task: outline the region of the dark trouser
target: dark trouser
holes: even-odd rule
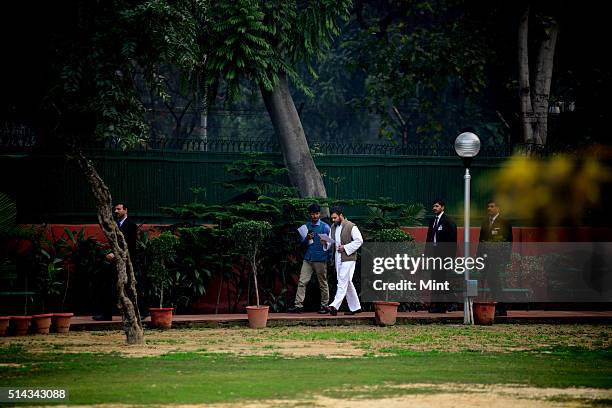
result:
[[[491,260],[487,265],[483,273],[484,287],[489,289],[487,297],[487,300],[497,302],[496,311],[505,313],[506,309],[505,305],[502,301],[503,297],[502,287],[503,289],[501,275],[506,264],[503,262],[496,260]]]
[[[448,310],[456,309],[455,305],[451,302],[449,294],[444,294],[436,291],[432,291],[431,296],[431,301],[429,307],[429,313],[444,313]],[[444,259],[449,257],[453,259],[456,255],[456,243],[448,243],[444,242],[437,246],[434,244],[429,244],[426,250],[426,256]],[[457,275],[453,272],[449,272],[443,268],[437,268],[437,267],[431,271],[431,279],[439,283],[452,280],[457,278]]]
[[[94,310],[96,314],[107,316],[112,316],[116,310],[117,298],[116,284],[117,282],[117,274],[115,266],[109,263],[105,263],[96,280],[96,286],[94,299],[95,303]]]

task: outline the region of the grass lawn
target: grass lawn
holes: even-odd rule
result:
[[[130,348],[121,344],[121,333],[71,333],[66,336],[55,335],[20,338],[2,338],[0,344],[0,387],[41,387],[70,389],[70,404],[117,403],[205,403],[279,399],[288,400],[318,396],[333,398],[382,398],[406,394],[440,392],[429,385],[454,383],[472,385],[495,384],[514,384],[561,389],[572,387],[612,389],[612,355],[608,326],[501,326],[472,328],[432,326],[400,326],[392,328],[284,328],[255,331],[244,329],[173,330],[166,332],[146,332],[149,345],[138,347],[143,353],[131,354]],[[361,351],[345,356],[316,352],[318,344],[322,350],[351,348]],[[589,400],[587,405],[604,405],[612,403],[606,393]],[[518,350],[500,351],[495,345],[507,345],[514,338]],[[314,346],[311,354],[298,353],[305,343]],[[241,345],[247,347],[224,350],[222,345]],[[532,333],[538,340],[528,339],[527,333]],[[147,355],[146,350],[158,350]],[[292,355],[292,344],[297,353]],[[415,387],[397,387],[411,384]]]

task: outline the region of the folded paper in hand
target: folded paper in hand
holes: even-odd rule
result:
[[[306,238],[308,231],[308,229],[306,225],[302,225],[302,226],[298,228],[298,232],[300,235],[302,240],[304,240]]]
[[[327,243],[331,244],[335,244],[335,241],[328,236],[329,235],[323,234],[318,234],[321,240],[326,242]]]

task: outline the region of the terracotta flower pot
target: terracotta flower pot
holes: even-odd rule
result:
[[[474,302],[473,304],[474,320],[475,324],[482,325],[492,325],[494,321],[495,313],[495,306],[497,302]]]
[[[269,306],[246,306],[249,324],[249,327],[253,329],[265,328],[267,324],[269,308]]]
[[[391,326],[396,323],[397,315],[397,309],[400,304],[399,302],[379,301],[374,301],[375,309],[375,321],[376,325],[385,326]]]
[[[172,325],[172,316],[173,308],[151,308],[149,309],[151,317],[152,326],[159,329],[170,329]]]
[[[58,333],[65,333],[69,332],[71,321],[72,316],[73,318],[73,313],[54,313],[52,321],[53,321],[53,326],[54,330]]]
[[[23,336],[27,334],[31,321],[32,316],[11,316],[11,324],[14,336]]]
[[[5,336],[9,325],[10,319],[10,317],[8,316],[0,316],[0,336]]]
[[[40,314],[32,316],[32,321],[34,324],[35,330],[37,334],[49,334],[50,329],[52,321],[53,313],[48,313],[46,314]]]

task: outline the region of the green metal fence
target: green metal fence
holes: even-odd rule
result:
[[[111,190],[113,199],[127,202],[132,216],[143,222],[168,222],[159,207],[191,202],[197,197],[190,189],[197,186],[207,191],[198,195],[200,201],[221,203],[233,194],[218,183],[234,178],[225,172],[224,165],[245,157],[238,153],[139,151],[126,152],[101,150],[87,153]],[[368,198],[389,197],[398,202],[423,203],[427,208],[433,199],[442,198],[447,202],[448,211],[460,221],[463,196],[463,166],[457,157],[436,157],[357,155],[319,155],[315,159],[324,179],[329,196],[341,198]],[[71,223],[96,222],[94,201],[84,179],[75,168],[60,156],[29,153],[12,155],[0,153],[0,169],[3,175],[0,189],[9,193],[17,199],[20,222],[62,222]],[[505,158],[488,158],[476,159],[473,168],[473,187],[472,198],[475,210],[482,210],[493,189],[492,174],[502,166]],[[266,153],[260,157],[282,163],[281,155],[274,153]]]

